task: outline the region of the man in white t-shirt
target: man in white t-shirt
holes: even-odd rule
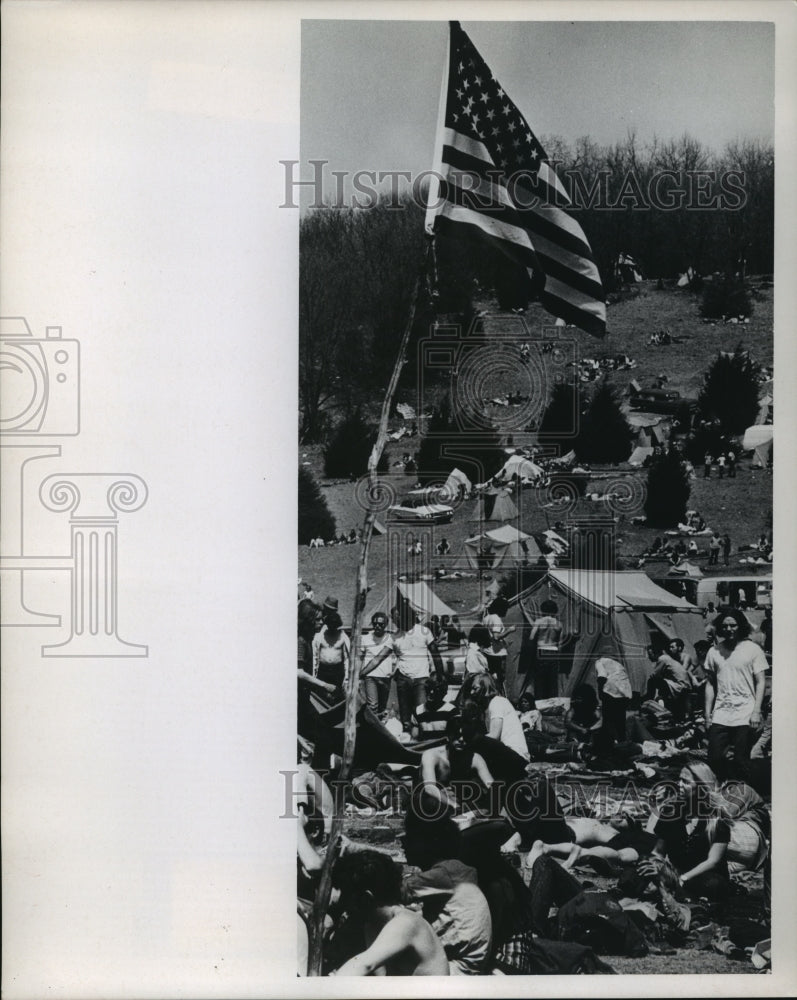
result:
[[[601,699],[602,717],[602,734],[607,747],[618,741],[626,741],[626,709],[632,695],[631,683],[627,670],[623,664],[609,657],[601,657],[596,661],[595,666],[598,691]]]
[[[749,639],[750,625],[743,613],[737,609],[731,609],[718,615],[714,622],[717,632],[717,641],[707,654],[704,666],[707,678],[705,694],[705,717],[709,738],[708,756],[710,765],[720,779],[728,777],[747,777],[749,769],[750,749],[753,738],[762,728],[761,710],[765,691],[765,678],[768,664],[762,648]],[[727,752],[733,749],[733,765],[729,764]]]
[[[363,665],[361,675],[363,679],[366,699],[369,708],[380,717],[385,712],[389,696],[395,664],[395,659],[393,655],[392,635],[387,632],[388,618],[386,612],[375,612],[371,619],[372,631],[362,635]],[[387,655],[375,666],[372,665],[376,657],[386,651]]]
[[[397,606],[391,609],[391,617],[398,630],[392,634],[391,651],[396,663],[395,677],[401,722],[406,732],[411,730],[413,714],[416,707],[426,703],[426,681],[430,675],[430,660],[434,665],[438,678],[445,678],[443,663],[431,630],[413,620],[414,616],[410,608],[401,609]],[[372,662],[375,669],[390,654],[386,649],[373,658]]]

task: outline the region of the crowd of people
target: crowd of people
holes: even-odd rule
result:
[[[329,975],[460,975],[612,972],[611,955],[635,956],[703,946],[739,956],[769,936],[769,764],[772,716],[765,697],[771,657],[751,637],[750,622],[738,607],[721,606],[706,623],[706,638],[690,647],[676,637],[649,647],[651,669],[645,692],[634,692],[624,663],[597,655],[567,700],[544,689],[545,667],[530,674],[515,700],[506,692],[507,601],[499,595],[466,633],[457,619],[423,618],[406,603],[373,614],[363,638],[355,770],[369,770],[401,785],[402,853],[365,847],[347,838],[332,870],[332,896],[325,918],[322,972]],[[342,750],[342,698],[353,656],[335,597],[317,604],[305,585],[298,604],[299,760],[298,922],[300,975],[307,974],[308,924],[335,801],[331,793]],[[562,762],[600,774],[612,767],[648,780],[635,801],[608,816],[565,808],[549,763]],[[537,658],[556,657],[563,627],[555,601],[546,601],[529,617]],[[726,905],[737,899],[732,920]]]

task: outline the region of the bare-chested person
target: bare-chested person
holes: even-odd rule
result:
[[[363,849],[346,855],[338,860],[333,870],[333,882],[340,891],[342,906],[351,916],[362,919],[366,949],[348,960],[333,974],[339,976],[367,976],[371,975],[414,976],[449,975],[449,964],[443,945],[431,927],[421,915],[401,905],[402,868],[387,855]]]
[[[615,867],[635,864],[641,856],[649,854],[656,848],[658,837],[651,831],[642,829],[635,820],[624,813],[605,823],[593,818],[567,817],[565,822],[572,835],[571,841],[553,844],[547,844],[540,840],[535,842],[526,860],[527,867],[531,868],[538,857],[547,854],[564,856],[563,868],[570,868],[578,862],[593,861]]]

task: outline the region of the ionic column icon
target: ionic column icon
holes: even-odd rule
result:
[[[148,646],[126,642],[118,637],[117,545],[118,513],[140,510],[147,498],[147,487],[143,480],[136,475],[87,473],[50,475],[40,484],[40,499],[47,509],[57,512],[70,511],[71,533],[71,636],[62,644],[42,646],[42,656],[95,657],[99,656],[144,657],[148,655]]]

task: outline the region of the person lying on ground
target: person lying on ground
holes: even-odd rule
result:
[[[588,862],[600,868],[619,868],[636,864],[640,858],[662,850],[661,837],[655,832],[642,829],[640,824],[626,813],[611,818],[608,823],[593,818],[577,817],[566,817],[564,821],[568,829],[569,837],[561,842],[547,843],[541,840],[535,842],[525,861],[526,868],[532,868],[538,857],[552,855],[564,857],[563,867],[568,870],[578,863]]]
[[[392,975],[396,976],[449,975],[449,965],[443,945],[431,927],[421,915],[406,908],[401,902],[402,873],[400,867],[386,855],[368,849],[348,854],[338,860],[333,869],[333,883],[341,895],[341,904],[352,917],[362,922],[366,946],[365,950],[349,959],[332,975],[346,976]]]

